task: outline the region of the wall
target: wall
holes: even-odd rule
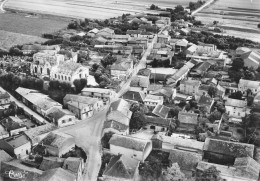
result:
[[[31,143],[29,142],[25,143],[27,144],[22,145],[19,147],[15,149],[14,148],[14,152],[18,159],[19,158],[23,158],[28,156],[28,155],[31,151]],[[27,154],[26,152],[27,150]]]
[[[64,116],[57,121],[58,128],[59,127],[63,127],[75,124],[75,118],[76,120],[75,116],[70,115],[66,115]],[[61,122],[64,121],[65,121],[65,123]]]
[[[118,154],[122,154],[126,156],[134,158],[140,161],[141,161],[145,160],[143,158],[143,153],[140,151],[138,151],[130,149],[117,146],[110,144],[110,150],[113,154],[118,155]]]
[[[18,129],[12,130],[10,132],[10,136],[17,135],[21,132],[27,130],[27,128],[25,127],[23,127]]]

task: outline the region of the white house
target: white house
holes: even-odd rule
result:
[[[40,52],[33,55],[33,61],[31,64],[30,71],[31,69],[31,74],[42,78],[45,77],[50,77],[52,69],[57,66],[62,62],[64,62],[64,55],[53,53],[48,53]]]
[[[143,76],[135,76],[130,83],[130,86],[131,90],[136,91],[141,91],[145,93],[145,94],[147,93],[147,89],[150,83],[149,77]]]
[[[5,90],[0,87],[0,106],[4,106],[5,107],[10,105],[11,101],[10,100],[10,96]]]
[[[63,127],[75,124],[76,120],[76,119],[75,115],[71,112],[65,109],[55,108],[55,107],[51,109],[51,110],[47,115],[47,116],[53,123],[59,127]]]
[[[164,100],[163,97],[164,96],[149,95],[147,95],[144,100],[144,104],[150,109],[153,110],[158,104],[163,105]]]
[[[255,70],[259,67],[260,63],[260,55],[252,51],[245,53],[241,55],[241,59],[242,58],[244,62],[244,66],[249,68],[253,68]]]
[[[31,144],[29,140],[26,136],[27,135],[17,135],[1,140],[0,141],[0,149],[2,149],[8,153],[10,155],[15,157],[19,159],[27,157],[31,151]]]
[[[52,80],[56,80],[64,82],[69,82],[67,83],[73,84],[74,80],[79,79],[87,79],[89,75],[89,68],[81,65],[81,64],[69,61],[67,62],[63,62],[56,67],[52,69],[51,74],[51,78]]]
[[[129,59],[125,60],[117,61],[112,65],[111,65],[110,69],[111,73],[111,76],[117,79],[119,79],[128,78],[132,72],[133,70],[133,60]]]
[[[242,117],[245,117],[247,112],[248,112],[247,107],[247,101],[245,100],[241,100],[228,98],[226,102],[225,101],[225,105],[226,111],[230,118],[234,118],[238,121],[242,121]]]
[[[148,156],[152,150],[152,144],[151,140],[146,140],[129,136],[125,136],[116,134],[114,134],[110,140],[109,142],[110,146],[110,152],[116,155],[121,154],[138,160],[143,162]]]
[[[257,94],[260,90],[260,82],[258,81],[254,81],[242,79],[240,79],[239,82],[238,86],[238,90],[242,92],[243,94],[247,94],[247,90],[249,89],[251,90],[253,94]]]
[[[106,105],[112,100],[112,99],[116,97],[116,92],[112,90],[100,88],[84,88],[83,90],[82,88],[81,95],[84,96],[96,98],[103,100],[105,106]]]

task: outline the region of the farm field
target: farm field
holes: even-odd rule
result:
[[[257,28],[257,24],[259,23],[260,15],[260,1],[258,0],[218,0],[212,4],[196,15],[196,19],[200,20],[204,23],[208,24],[214,21],[218,21],[220,26],[225,27],[227,33],[233,36],[237,36],[242,38],[246,37],[252,40],[260,42],[260,29]]]
[[[70,21],[67,19],[40,16],[28,16],[28,14],[18,13],[3,13],[1,14],[0,15],[0,30],[2,30],[17,33],[25,34],[27,35],[40,36],[44,33],[51,33],[66,27]]]
[[[15,45],[20,45],[24,44],[37,42],[40,43],[45,41],[47,40],[40,37],[35,36],[27,35],[16,33],[0,30],[0,49],[9,50],[9,48]]]
[[[160,7],[168,7],[173,8],[177,5],[182,5],[186,7],[190,1],[196,2],[197,0],[141,0],[143,1],[137,0],[70,0],[72,1],[64,0],[8,0],[6,4],[5,3],[5,8],[15,9],[33,12],[64,16],[66,17],[81,18],[104,19],[120,16],[124,13],[130,13],[132,14],[148,10],[146,8],[153,4],[154,4]]]

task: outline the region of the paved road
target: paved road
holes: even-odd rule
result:
[[[108,105],[105,109],[96,114],[92,117],[88,119],[80,121],[79,123],[74,125],[58,129],[57,131],[61,132],[66,133],[75,137],[76,143],[76,145],[80,147],[86,152],[88,157],[87,162],[87,166],[86,171],[84,175],[84,181],[96,181],[98,176],[99,171],[101,164],[101,157],[100,150],[101,146],[100,143],[104,120],[105,122]]]

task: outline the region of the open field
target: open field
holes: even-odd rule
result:
[[[40,43],[46,41],[46,39],[40,38],[41,37],[27,35],[16,33],[9,32],[1,30],[0,31],[0,49],[9,50],[9,48],[15,45],[22,45],[22,44],[38,42]]]
[[[69,0],[71,1],[65,0],[8,0],[5,6],[6,8],[24,10],[26,11],[50,14],[76,18],[83,18],[104,19],[119,16],[125,13],[130,13],[132,14],[148,10],[146,8],[153,4],[154,4],[160,7],[168,7],[173,8],[178,5],[188,6],[189,1],[198,1],[196,0]]]
[[[226,28],[228,34],[235,36],[247,37],[253,40],[260,42],[260,29],[257,28],[257,24],[259,23],[260,15],[260,1],[258,0],[244,0],[218,0],[210,6],[204,9],[204,10],[197,14],[196,18],[204,23],[211,23],[214,21],[219,21],[219,24]]]
[[[40,36],[44,33],[51,33],[66,27],[68,25],[69,21],[68,19],[60,18],[54,17],[56,18],[44,16],[28,16],[28,14],[18,13],[17,14],[13,13],[3,13],[1,14],[0,15],[0,30],[2,30],[17,33],[25,34],[27,35]]]

